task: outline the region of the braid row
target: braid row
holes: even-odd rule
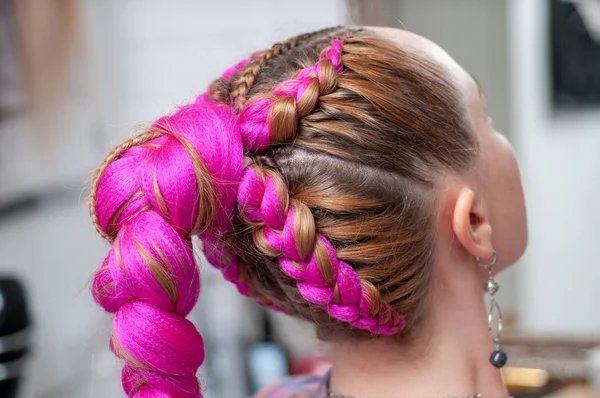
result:
[[[250,225],[254,225],[253,237],[255,245],[263,254],[277,259],[284,273],[295,281],[300,294],[308,303],[325,308],[332,317],[340,321],[349,323],[353,326],[377,334],[396,334],[404,324],[404,318],[395,313],[373,285],[366,280],[362,280],[350,265],[338,259],[334,248],[330,241],[316,230],[316,224],[310,209],[302,202],[289,197],[288,189],[282,177],[273,170],[263,168],[256,164],[252,164],[244,169],[237,195],[238,210]]]
[[[242,108],[245,104],[248,92],[253,85],[265,64],[272,58],[289,49],[296,47],[298,40],[297,38],[293,38],[287,41],[276,43],[269,49],[256,56],[244,69],[241,75],[236,82],[231,93],[232,103],[236,105],[238,108]]]

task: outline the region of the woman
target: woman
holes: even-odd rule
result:
[[[95,277],[92,289],[96,301],[115,316],[111,349],[125,362],[122,383],[129,397],[201,397],[195,374],[204,357],[202,338],[186,317],[198,299],[200,281],[192,250],[191,237],[199,235],[208,261],[223,271],[223,276],[256,302],[314,322],[321,336],[331,342],[333,367],[326,379],[287,380],[260,393],[258,397],[357,397],[382,398],[472,396],[507,398],[498,368],[507,360],[497,342],[490,339],[482,285],[492,294],[497,288],[493,275],[518,260],[526,246],[525,209],[518,168],[512,148],[503,136],[495,132],[487,113],[484,95],[473,78],[439,47],[418,35],[395,29],[338,27],[302,35],[257,54],[231,68],[194,102],[155,122],[148,131],[116,148],[101,166],[92,184],[91,213],[99,233],[114,245]]]

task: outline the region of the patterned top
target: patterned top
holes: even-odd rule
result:
[[[270,386],[256,394],[253,398],[327,398],[327,388],[329,373],[325,376],[320,376],[310,375],[289,377]]]

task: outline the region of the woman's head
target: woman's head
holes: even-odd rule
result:
[[[525,244],[524,214],[518,174],[510,146],[494,132],[485,115],[484,100],[472,78],[438,47],[422,38],[403,31],[368,28],[333,28],[297,37],[256,55],[230,69],[194,102],[157,121],[148,132],[116,149],[101,167],[92,186],[92,215],[101,234],[113,242],[113,248],[95,277],[93,289],[96,300],[108,311],[116,312],[112,349],[126,361],[123,382],[129,395],[142,397],[157,389],[176,396],[198,396],[198,387],[193,375],[203,358],[201,338],[185,318],[196,300],[200,283],[191,247],[191,237],[200,235],[207,259],[244,293],[259,302],[315,322],[323,332],[347,334],[358,330],[379,334],[395,334],[413,329],[426,316],[439,241],[457,238],[454,251],[460,256],[490,257],[494,248],[510,262],[520,256]]]

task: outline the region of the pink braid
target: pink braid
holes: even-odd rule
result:
[[[281,82],[273,91],[273,97],[259,98],[248,103],[241,113],[239,119],[240,127],[243,133],[244,147],[249,150],[254,151],[265,151],[272,143],[272,135],[269,126],[269,114],[271,107],[277,97],[293,97],[298,102],[310,84],[316,79],[320,84],[322,78],[321,69],[325,60],[330,61],[336,72],[340,74],[343,70],[342,58],[341,56],[343,46],[341,40],[333,40],[330,47],[324,50],[320,59],[316,64],[308,68],[299,71],[295,78]],[[318,98],[315,98],[315,102],[309,112],[315,109],[318,104]]]
[[[265,223],[264,236],[271,247],[281,253],[278,259],[283,271],[297,282],[297,286],[303,298],[309,303],[324,307],[333,318],[349,323],[355,327],[376,334],[395,334],[404,326],[404,318],[393,312],[389,304],[382,300],[384,308],[373,315],[373,303],[369,293],[353,268],[344,262],[338,260],[335,250],[326,237],[316,234],[317,243],[324,246],[329,257],[332,277],[328,278],[323,275],[312,250],[304,257],[299,254],[295,234],[295,211],[293,205],[286,209],[272,178],[265,174],[262,179],[252,167],[245,167],[238,191],[237,198],[239,207],[250,221]]]
[[[96,302],[109,312],[115,312],[114,329],[111,345],[113,352],[127,363],[123,371],[123,386],[129,397],[144,398],[172,397],[195,398],[202,396],[195,375],[204,358],[203,340],[193,324],[185,318],[197,301],[200,288],[200,279],[192,249],[191,236],[202,232],[217,237],[230,228],[235,208],[236,190],[243,168],[243,153],[241,138],[232,109],[211,102],[204,94],[193,104],[182,107],[174,115],[165,117],[156,122],[150,132],[128,142],[114,151],[100,169],[92,188],[92,214],[100,233],[115,243],[93,280],[92,291]],[[237,272],[235,263],[217,263],[234,280]],[[211,198],[217,198],[218,208],[204,208]]]

